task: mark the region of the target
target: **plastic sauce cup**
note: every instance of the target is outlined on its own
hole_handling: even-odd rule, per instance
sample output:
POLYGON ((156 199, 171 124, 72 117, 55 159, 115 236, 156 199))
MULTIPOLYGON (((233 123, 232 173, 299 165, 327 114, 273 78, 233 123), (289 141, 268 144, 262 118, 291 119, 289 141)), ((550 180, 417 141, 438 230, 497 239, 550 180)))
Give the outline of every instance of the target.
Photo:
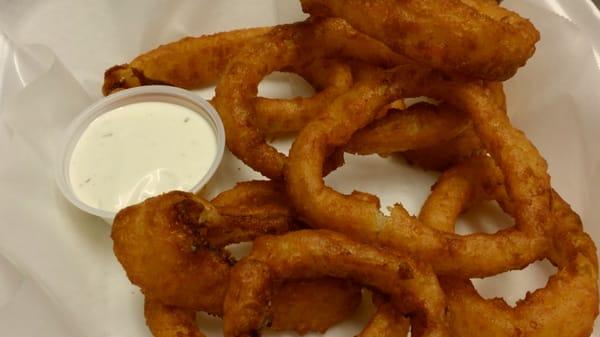
MULTIPOLYGON (((137 103, 148 102, 160 102, 174 104, 192 110, 204 118, 214 133, 216 140, 216 153, 206 173, 200 177, 190 191, 197 192, 206 185, 216 171, 222 159, 225 145, 225 131, 221 120, 216 110, 205 100, 195 94, 183 89, 167 86, 156 85, 133 88, 121 91, 104 98, 91 105, 80 114, 68 127, 56 161, 56 179, 58 186, 65 197, 78 208, 88 213, 100 217, 111 224, 117 212, 92 206, 82 200, 75 191, 70 172, 71 160, 76 146, 91 123, 104 114, 118 108, 137 103)), ((161 142, 160 138, 155 141, 161 142)))

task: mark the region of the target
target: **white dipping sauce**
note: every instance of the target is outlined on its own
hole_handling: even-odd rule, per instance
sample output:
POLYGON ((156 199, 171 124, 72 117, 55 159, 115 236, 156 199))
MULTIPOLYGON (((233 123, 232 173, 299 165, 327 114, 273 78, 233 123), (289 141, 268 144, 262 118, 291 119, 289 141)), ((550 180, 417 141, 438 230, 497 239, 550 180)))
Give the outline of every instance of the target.
POLYGON ((123 106, 105 113, 94 120, 83 133, 74 148, 69 166, 69 176, 74 193, 87 205, 108 211, 117 211, 129 205, 137 203, 149 197, 172 190, 189 190, 201 180, 210 168, 217 154, 217 141, 215 133, 208 121, 198 113, 186 107, 166 102, 142 102, 123 106))

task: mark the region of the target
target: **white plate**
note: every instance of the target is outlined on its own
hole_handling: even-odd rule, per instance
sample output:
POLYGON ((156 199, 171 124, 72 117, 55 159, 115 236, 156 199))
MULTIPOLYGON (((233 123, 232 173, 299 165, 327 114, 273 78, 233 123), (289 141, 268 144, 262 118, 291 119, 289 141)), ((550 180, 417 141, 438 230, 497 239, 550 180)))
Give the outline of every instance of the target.
MULTIPOLYGON (((0 300, 0 332, 12 336, 83 336, 88 337, 149 336, 142 314, 142 298, 137 288, 130 284, 112 253, 109 227, 100 220, 79 212, 63 199, 54 184, 51 161, 55 140, 72 117, 99 94, 102 70, 113 64, 124 61, 144 50, 182 35, 204 33, 232 28, 291 21, 301 17, 295 0, 274 2, 233 0, 216 3, 209 1, 179 1, 176 6, 159 1, 107 1, 101 2, 39 1, 31 5, 0 0, 0 25, 11 38, 10 44, 0 39, 0 130, 0 256, 0 300), (24 46, 30 43, 37 43, 43 46, 24 46)), ((600 46, 598 13, 590 2, 566 0, 529 0, 579 24, 581 32, 562 19, 517 0, 504 2, 533 20, 543 34, 534 59, 507 83, 510 113, 514 124, 525 130, 549 162, 554 185, 582 216, 587 228, 598 244, 600 236, 600 210, 596 207, 600 196, 600 154, 596 147, 600 125, 599 106, 600 71, 591 53, 591 46, 600 46)), ((380 196, 384 205, 401 202, 411 211, 417 211, 436 176, 403 166, 398 162, 373 156, 365 157, 346 156, 348 164, 327 178, 327 183, 344 192, 355 189, 374 193, 380 196)), ((548 263, 538 263, 520 272, 508 273, 476 283, 482 294, 503 296, 512 303, 526 292, 543 286, 552 270, 548 263)), ((227 189, 238 181, 260 178, 228 153, 209 194, 227 189)), ((355 334, 369 314, 365 308, 355 320, 330 329, 328 336, 355 334)), ((504 217, 490 217, 484 212, 471 212, 469 219, 491 224, 506 222, 504 217)), ((211 336, 218 336, 218 321, 203 321, 203 330, 211 336)), ((295 83, 274 75, 270 83, 285 83, 283 90, 297 91, 295 83)), ((262 86, 263 93, 274 87, 262 86)))

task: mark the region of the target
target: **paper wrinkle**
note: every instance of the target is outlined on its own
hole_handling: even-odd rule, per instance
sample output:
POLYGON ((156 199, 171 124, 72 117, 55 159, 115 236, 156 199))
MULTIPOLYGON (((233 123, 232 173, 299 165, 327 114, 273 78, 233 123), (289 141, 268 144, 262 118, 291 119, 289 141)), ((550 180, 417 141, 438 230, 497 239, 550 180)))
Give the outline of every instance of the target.
POLYGON ((28 142, 45 163, 54 163, 56 154, 61 143, 64 131, 70 123, 92 100, 49 49, 45 47, 32 45, 21 48, 15 51, 13 59, 13 65, 22 89, 13 96, 6 98, 3 114, 4 120, 11 128, 28 142))
MULTIPOLYGON (((34 0, 18 1, 0 0, 0 27, 12 42, 0 87, 2 100, 0 138, 0 186, 0 250, 10 256, 19 256, 19 268, 30 271, 35 281, 56 299, 56 310, 44 319, 67 322, 90 337, 149 336, 143 317, 143 299, 137 288, 131 284, 113 255, 109 228, 99 219, 82 213, 62 197, 54 184, 52 168, 61 133, 72 118, 93 100, 99 98, 104 70, 113 65, 127 62, 140 53, 188 35, 197 35, 238 28, 271 25, 276 23, 297 21, 304 18, 297 0, 230 1, 198 0, 163 1, 157 0, 106 1, 34 0), (11 133, 2 128, 9 125, 11 133)), ((598 243, 600 236, 600 209, 596 206, 600 196, 600 153, 596 148, 600 135, 600 94, 600 72, 591 51, 589 30, 587 38, 572 23, 531 4, 561 3, 569 19, 577 23, 573 0, 520 1, 508 0, 503 4, 532 19, 543 35, 535 57, 506 85, 510 114, 515 125, 524 130, 548 160, 554 186, 580 211, 587 230, 598 243)), ((346 155, 347 164, 326 179, 328 185, 343 192, 358 190, 378 194, 384 206, 400 202, 415 213, 422 203, 437 175, 404 167, 398 171, 395 159, 346 155)), ((226 151, 221 165, 214 178, 203 191, 209 197, 234 186, 236 182, 263 178, 226 151)), ((33 330, 41 328, 32 326, 32 331, 13 330, 13 335, 24 336, 65 336, 58 330, 33 330)), ((537 274, 533 277, 521 276, 511 281, 531 290, 544 275, 537 274)), ((326 332, 326 336, 354 334, 358 328, 351 322, 326 332)), ((289 139, 275 142, 278 148, 286 152, 290 143, 289 139)), ((221 335, 217 326, 205 330, 208 337, 221 335)), ((29 319, 33 313, 22 312, 15 321, 29 319)), ((495 286, 503 288, 510 281, 502 281, 495 286)), ((202 91, 211 96, 212 88, 202 91)), ((287 87, 276 92, 289 92, 287 87)))
POLYGON ((73 334, 71 329, 66 322, 63 314, 42 288, 31 278, 24 275, 9 261, 0 254, 0 290, 6 291, 0 299, 0 325, 3 331, 8 331, 14 336, 32 336, 42 331, 49 336, 63 336, 67 337, 76 336, 85 336, 80 334, 73 334), (27 317, 27 322, 22 318, 27 317))

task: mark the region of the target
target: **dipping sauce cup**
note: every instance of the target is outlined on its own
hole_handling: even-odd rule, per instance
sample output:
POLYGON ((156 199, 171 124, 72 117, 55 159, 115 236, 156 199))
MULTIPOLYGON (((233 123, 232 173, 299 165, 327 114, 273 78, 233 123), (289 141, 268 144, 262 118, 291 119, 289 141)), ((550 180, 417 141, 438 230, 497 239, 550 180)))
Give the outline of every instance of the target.
POLYGON ((212 178, 222 159, 225 143, 225 134, 222 122, 217 112, 207 101, 188 91, 173 87, 156 85, 140 87, 124 90, 104 98, 85 109, 68 127, 56 163, 56 178, 58 186, 64 195, 73 205, 86 212, 101 217, 111 224, 118 210, 142 201, 149 197, 173 190, 197 192, 212 178))

